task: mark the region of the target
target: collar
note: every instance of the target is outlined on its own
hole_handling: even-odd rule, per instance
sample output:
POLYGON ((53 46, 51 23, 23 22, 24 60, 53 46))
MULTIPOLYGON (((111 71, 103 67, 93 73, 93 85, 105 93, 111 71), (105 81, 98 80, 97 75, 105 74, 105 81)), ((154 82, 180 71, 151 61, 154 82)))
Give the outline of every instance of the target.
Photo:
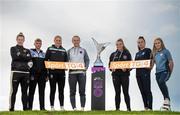
POLYGON ((156 52, 160 52, 164 50, 166 48, 161 48, 161 49, 156 52))
POLYGON ((56 47, 54 44, 51 46, 58 49, 63 47, 62 46, 56 47))
POLYGON ((74 46, 71 48, 82 48, 80 46, 76 47, 74 46))
POLYGON ((24 48, 24 47, 17 44, 16 47, 20 48, 24 48))
POLYGON ((139 50, 142 51, 145 49, 145 48, 141 49, 139 50))
POLYGON ((39 52, 34 48, 35 49, 30 49, 39 53, 42 53, 43 52, 40 48, 39 52))
POLYGON ((121 51, 117 49, 116 51, 117 53, 120 52, 120 53, 125 51, 123 50, 121 51))

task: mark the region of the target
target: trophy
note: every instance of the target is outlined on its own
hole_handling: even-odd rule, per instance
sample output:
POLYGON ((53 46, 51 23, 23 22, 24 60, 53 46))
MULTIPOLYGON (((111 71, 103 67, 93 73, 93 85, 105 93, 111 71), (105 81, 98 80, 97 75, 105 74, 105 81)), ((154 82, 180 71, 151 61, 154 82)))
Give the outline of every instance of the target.
POLYGON ((100 57, 101 52, 110 44, 110 42, 104 43, 98 43, 93 37, 92 39, 96 47, 97 51, 97 57, 95 63, 94 61, 94 65, 91 69, 92 73, 91 82, 91 109, 94 110, 105 110, 105 66, 104 68, 103 63, 100 57))
POLYGON ((103 63, 100 57, 101 52, 110 44, 110 42, 102 43, 98 43, 93 37, 92 39, 96 47, 97 51, 97 57, 95 62, 94 63, 94 67, 101 66, 103 66, 103 63))

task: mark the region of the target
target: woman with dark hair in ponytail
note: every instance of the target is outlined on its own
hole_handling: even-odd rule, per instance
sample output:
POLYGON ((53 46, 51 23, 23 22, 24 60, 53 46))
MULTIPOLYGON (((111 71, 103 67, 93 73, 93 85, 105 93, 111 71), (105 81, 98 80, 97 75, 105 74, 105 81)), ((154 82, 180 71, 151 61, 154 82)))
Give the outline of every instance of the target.
MULTIPOLYGON (((151 69, 149 68, 137 68, 136 71, 136 77, 137 81, 142 97, 144 105, 144 109, 147 110, 152 110, 152 101, 151 84, 151 79, 150 75, 151 73, 151 69)), ((138 39, 137 43, 138 45, 138 50, 140 50, 136 53, 135 60, 150 60, 152 56, 151 57, 152 52, 151 54, 151 49, 147 48, 146 49, 146 44, 145 40, 143 36, 140 36, 138 39)))
MULTIPOLYGON (((121 85, 122 87, 124 96, 127 108, 127 111, 131 111, 130 103, 129 88, 129 82, 130 70, 132 69, 113 69, 109 71, 112 71, 113 82, 115 90, 115 100, 116 110, 119 110, 120 108, 121 96, 120 98, 121 94, 121 85)), ((110 55, 110 59, 109 64, 114 61, 126 61, 131 60, 131 55, 130 53, 125 46, 123 41, 122 39, 118 39, 116 42, 116 44, 117 50, 110 55)))

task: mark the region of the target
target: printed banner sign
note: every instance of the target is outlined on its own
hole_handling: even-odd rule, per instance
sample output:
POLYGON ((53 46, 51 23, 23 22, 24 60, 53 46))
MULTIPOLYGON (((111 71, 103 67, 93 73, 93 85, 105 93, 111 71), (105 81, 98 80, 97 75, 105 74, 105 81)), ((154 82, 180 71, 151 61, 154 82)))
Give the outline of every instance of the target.
POLYGON ((140 68, 150 68, 150 64, 151 60, 138 60, 136 61, 115 61, 110 63, 110 69, 125 69, 123 68, 127 69, 140 68))
POLYGON ((73 70, 79 69, 77 70, 81 69, 79 70, 84 70, 85 68, 84 64, 82 63, 67 62, 61 62, 49 61, 45 61, 45 67, 49 69, 73 69, 71 70, 75 69, 73 70))

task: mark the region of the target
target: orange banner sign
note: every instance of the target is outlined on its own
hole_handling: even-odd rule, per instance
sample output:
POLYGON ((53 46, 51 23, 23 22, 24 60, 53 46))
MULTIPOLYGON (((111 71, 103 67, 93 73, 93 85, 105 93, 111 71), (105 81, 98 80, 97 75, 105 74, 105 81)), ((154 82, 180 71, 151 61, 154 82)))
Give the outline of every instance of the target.
POLYGON ((84 70, 85 68, 84 64, 83 63, 79 63, 65 62, 61 62, 49 61, 45 61, 45 67, 49 69, 73 69, 71 70, 75 69, 73 70, 78 69, 84 70))
POLYGON ((151 60, 139 60, 137 61, 115 61, 110 63, 110 69, 120 69, 127 68, 125 69, 139 68, 150 68, 150 64, 151 60))

